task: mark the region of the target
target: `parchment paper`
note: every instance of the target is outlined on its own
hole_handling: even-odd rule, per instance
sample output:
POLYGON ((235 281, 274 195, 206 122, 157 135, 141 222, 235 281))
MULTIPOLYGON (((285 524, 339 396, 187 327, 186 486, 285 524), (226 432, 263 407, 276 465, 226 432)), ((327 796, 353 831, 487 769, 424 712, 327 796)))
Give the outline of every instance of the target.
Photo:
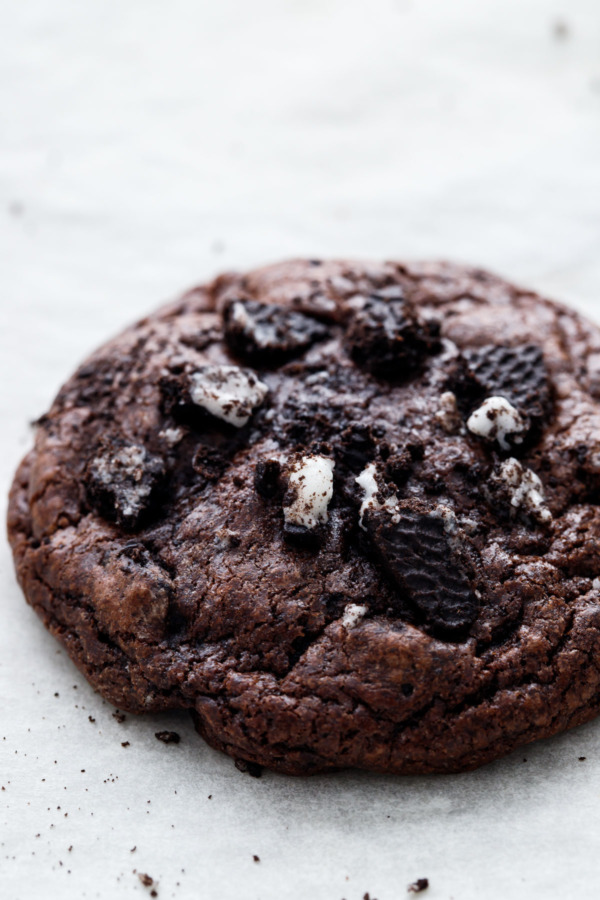
MULTIPOLYGON (((0 417, 2 494, 31 438, 27 423, 46 409, 58 387, 84 355, 130 321, 180 290, 226 269, 251 266, 289 256, 446 257, 485 265, 600 317, 600 9, 597 0, 369 0, 170 0, 21 0, 3 4, 0 28, 0 417)), ((247 900, 399 900, 417 877, 429 878, 428 898, 597 898, 600 893, 600 721, 523 750, 476 773, 453 777, 395 778, 351 773, 301 780, 267 774, 257 781, 205 746, 184 714, 116 721, 22 600, 5 545, 0 551, 0 898, 11 900, 144 897, 247 900), (181 733, 180 745, 163 745, 153 735, 163 727, 181 733), (137 873, 148 873, 156 883, 144 887, 137 873)))

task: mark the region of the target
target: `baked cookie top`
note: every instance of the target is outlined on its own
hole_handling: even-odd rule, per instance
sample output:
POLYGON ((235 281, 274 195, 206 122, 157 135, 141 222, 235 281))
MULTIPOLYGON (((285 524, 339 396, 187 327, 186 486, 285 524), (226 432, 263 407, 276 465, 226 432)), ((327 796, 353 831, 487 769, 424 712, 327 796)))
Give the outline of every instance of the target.
POLYGON ((569 310, 479 270, 442 263, 408 264, 309 260, 287 262, 243 275, 223 275, 131 327, 91 356, 60 391, 50 411, 37 422, 35 445, 16 475, 9 508, 9 533, 24 594, 94 686, 119 707, 137 712, 189 707, 205 739, 234 757, 294 774, 350 765, 391 772, 456 771, 472 767, 596 715, 600 696, 600 330, 569 310))

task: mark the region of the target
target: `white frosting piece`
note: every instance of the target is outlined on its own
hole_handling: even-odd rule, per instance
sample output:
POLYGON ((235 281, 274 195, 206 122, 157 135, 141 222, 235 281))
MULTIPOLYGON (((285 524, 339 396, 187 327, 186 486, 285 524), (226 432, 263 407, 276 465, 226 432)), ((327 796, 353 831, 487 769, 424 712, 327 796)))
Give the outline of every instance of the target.
POLYGON ((531 469, 524 467, 516 458, 510 458, 502 463, 496 477, 508 487, 511 498, 511 505, 516 509, 521 509, 528 513, 541 524, 549 524, 553 518, 551 511, 547 506, 542 481, 531 469))
POLYGON ((302 457, 290 467, 289 486, 294 495, 293 502, 284 508, 284 519, 286 523, 305 527, 311 529, 328 520, 328 507, 333 495, 333 480, 334 460, 313 453, 302 457))
POLYGON ((486 399, 480 407, 472 414, 467 422, 467 427, 472 433, 489 441, 497 441, 502 450, 509 450, 511 445, 507 440, 508 435, 512 437, 514 443, 521 443, 527 427, 526 423, 517 409, 505 398, 497 396, 493 396, 486 399))
POLYGON ((592 583, 592 586, 594 590, 599 590, 600 592, 600 578, 595 578, 592 583))
POLYGON ((341 625, 349 629, 353 627, 364 617, 368 610, 367 606, 355 604, 348 604, 345 608, 341 620, 341 625))
POLYGON ((365 512, 369 509, 381 510, 386 509, 392 513, 392 522, 397 513, 398 501, 395 495, 389 497, 383 502, 377 497, 379 490, 376 479, 377 469, 375 462, 371 462, 365 468, 361 474, 354 479, 363 492, 363 500, 359 512, 359 524, 362 530, 366 530, 364 524, 364 518, 365 512))
POLYGON ((190 394, 192 401, 216 417, 236 427, 242 427, 247 423, 255 408, 261 404, 268 392, 268 387, 252 372, 235 366, 221 365, 207 365, 190 375, 190 394))

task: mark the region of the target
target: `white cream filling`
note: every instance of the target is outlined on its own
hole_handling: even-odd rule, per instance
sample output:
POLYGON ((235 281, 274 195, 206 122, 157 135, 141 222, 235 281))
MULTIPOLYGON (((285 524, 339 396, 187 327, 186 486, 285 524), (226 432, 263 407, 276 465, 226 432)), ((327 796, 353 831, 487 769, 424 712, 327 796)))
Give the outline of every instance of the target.
POLYGON ((167 428, 159 432, 158 437, 163 439, 171 446, 175 445, 183 438, 184 434, 183 429, 179 428, 167 428))
POLYGON ((368 610, 367 606, 355 604, 348 604, 345 608, 341 620, 342 627, 350 628, 354 627, 364 617, 368 610))
POLYGON ((289 485, 294 497, 292 503, 284 507, 284 519, 287 524, 292 524, 310 529, 324 523, 328 520, 328 507, 333 495, 333 472, 335 464, 333 460, 323 456, 312 454, 303 457, 291 466, 289 477, 289 485))
POLYGON ((501 449, 506 451, 510 449, 510 443, 506 440, 510 435, 515 443, 521 443, 527 426, 519 411, 505 398, 497 396, 493 396, 486 399, 483 403, 470 417, 467 422, 467 427, 471 433, 491 442, 497 441, 501 449))
POLYGON ((242 427, 247 423, 255 408, 261 404, 268 392, 268 387, 252 372, 235 366, 221 365, 208 365, 198 370, 190 375, 190 394, 192 401, 216 417, 236 427, 242 427))
POLYGON ((497 476, 509 489, 511 496, 511 505, 516 509, 523 509, 541 524, 549 524, 553 518, 551 511, 547 506, 542 481, 532 470, 525 467, 515 458, 511 458, 502 463, 497 476))
POLYGON ((360 475, 355 478, 355 483, 363 490, 363 498, 359 512, 359 524, 362 530, 366 530, 364 524, 364 515, 368 509, 380 510, 386 509, 392 513, 392 522, 397 513, 398 503, 397 497, 394 495, 382 502, 377 496, 379 494, 379 490, 376 479, 377 469, 376 464, 372 462, 368 464, 360 475))

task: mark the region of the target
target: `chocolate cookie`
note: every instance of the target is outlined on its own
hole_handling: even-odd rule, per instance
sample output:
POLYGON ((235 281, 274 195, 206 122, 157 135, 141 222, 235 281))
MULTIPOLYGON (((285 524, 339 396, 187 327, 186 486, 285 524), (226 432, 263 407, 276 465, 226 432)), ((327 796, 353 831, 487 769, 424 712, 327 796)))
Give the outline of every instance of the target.
POLYGON ((93 685, 118 708, 139 713, 189 707, 205 740, 239 760, 294 774, 351 766, 398 773, 449 772, 472 768, 530 742, 595 717, 600 704, 600 331, 574 313, 482 271, 441 264, 366 263, 291 261, 244 275, 225 275, 138 323, 95 353, 67 383, 37 425, 35 445, 17 472, 10 499, 9 531, 19 578, 27 599, 93 685))

